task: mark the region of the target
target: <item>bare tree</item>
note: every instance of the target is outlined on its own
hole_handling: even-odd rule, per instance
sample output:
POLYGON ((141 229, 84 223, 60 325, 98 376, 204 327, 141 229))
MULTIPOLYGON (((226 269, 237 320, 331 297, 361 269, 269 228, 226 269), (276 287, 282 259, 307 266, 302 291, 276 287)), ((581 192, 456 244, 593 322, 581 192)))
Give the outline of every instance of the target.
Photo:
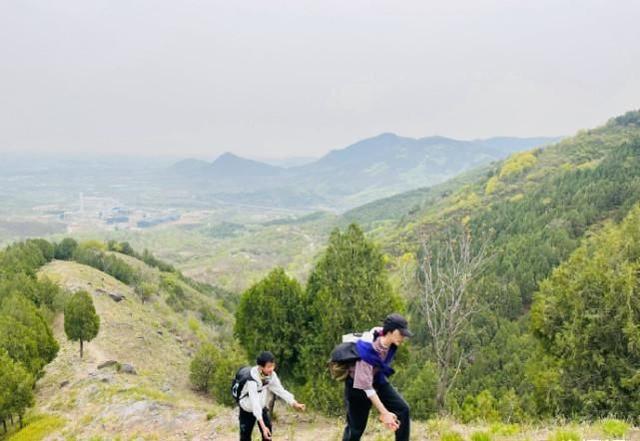
POLYGON ((423 322, 438 370, 437 393, 436 400, 439 410, 444 410, 446 397, 460 371, 463 360, 468 355, 460 345, 460 340, 471 319, 481 309, 477 298, 470 293, 469 286, 472 281, 479 276, 488 259, 486 243, 477 248, 473 248, 470 234, 463 227, 459 233, 449 233, 446 240, 432 243, 425 237, 422 241, 416 270, 418 312, 423 322))

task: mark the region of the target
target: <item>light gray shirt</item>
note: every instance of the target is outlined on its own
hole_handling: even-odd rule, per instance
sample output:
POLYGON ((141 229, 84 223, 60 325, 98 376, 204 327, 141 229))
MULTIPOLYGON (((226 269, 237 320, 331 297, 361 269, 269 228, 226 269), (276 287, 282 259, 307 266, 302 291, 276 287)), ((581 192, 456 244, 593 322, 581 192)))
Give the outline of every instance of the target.
POLYGON ((251 368, 251 375, 254 381, 247 381, 244 386, 241 392, 242 399, 238 402, 240 406, 244 411, 253 413, 258 421, 262 421, 262 411, 267 405, 271 393, 284 400, 287 404, 292 405, 295 401, 294 395, 292 394, 283 387, 275 371, 268 377, 261 379, 258 369, 258 365, 251 368))

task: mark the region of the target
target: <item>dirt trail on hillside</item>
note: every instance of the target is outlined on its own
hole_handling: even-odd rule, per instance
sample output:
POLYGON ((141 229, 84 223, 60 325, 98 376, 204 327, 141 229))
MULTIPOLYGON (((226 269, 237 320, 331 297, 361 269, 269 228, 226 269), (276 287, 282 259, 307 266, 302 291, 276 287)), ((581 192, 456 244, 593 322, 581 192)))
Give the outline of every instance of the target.
MULTIPOLYGON (((59 284, 72 291, 86 289, 92 296, 97 312, 101 318, 100 332, 96 338, 84 344, 84 358, 80 358, 79 343, 68 341, 64 332, 64 318, 62 313, 54 319, 53 332, 61 347, 57 357, 47 368, 45 376, 38 381, 36 392, 36 405, 32 413, 58 416, 64 420, 65 426, 45 439, 59 441, 74 438, 80 440, 96 439, 109 440, 198 440, 235 441, 238 437, 237 410, 216 405, 211 398, 194 392, 188 383, 189 365, 194 349, 187 321, 178 315, 173 322, 161 305, 141 304, 128 286, 90 268, 70 262, 54 262, 44 269, 55 276, 59 284), (128 374, 117 371, 116 366, 98 369, 98 365, 110 359, 135 366, 136 374, 128 374), (126 296, 126 300, 114 302, 105 292, 117 292, 126 296)), ((277 418, 274 424, 274 441, 331 441, 340 439, 342 421, 318 417, 309 413, 296 414, 279 403, 276 408, 277 418)))

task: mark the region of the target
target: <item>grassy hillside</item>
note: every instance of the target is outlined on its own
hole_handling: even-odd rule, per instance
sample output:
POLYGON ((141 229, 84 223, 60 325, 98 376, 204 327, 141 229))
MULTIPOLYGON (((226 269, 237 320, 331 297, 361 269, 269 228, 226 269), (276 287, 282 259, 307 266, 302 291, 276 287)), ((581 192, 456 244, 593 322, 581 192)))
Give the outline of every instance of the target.
MULTIPOLYGON (((86 290, 91 293, 97 312, 101 318, 101 328, 97 337, 85 345, 84 357, 80 359, 78 344, 68 341, 64 332, 62 314, 54 318, 53 332, 60 345, 60 351, 36 385, 36 405, 26 414, 24 430, 12 426, 8 435, 0 438, 13 441, 28 440, 214 440, 229 441, 237 439, 237 416, 235 410, 218 405, 210 397, 194 392, 189 381, 189 364, 200 343, 206 341, 219 346, 229 337, 223 332, 201 322, 193 311, 175 312, 160 296, 145 304, 139 301, 133 289, 110 276, 91 267, 74 262, 54 260, 39 271, 39 277, 48 278, 69 291, 86 290), (116 303, 108 293, 124 295, 126 299, 116 303), (126 363, 134 366, 135 374, 125 373, 123 367, 126 363), (98 366, 112 360, 118 364, 102 368, 98 366)), ((343 421, 324 418, 315 414, 295 415, 278 405, 275 440, 339 440, 343 421)), ((117 253, 118 257, 152 277, 161 276, 156 270, 133 258, 117 253)), ((366 441, 385 439, 386 434, 379 423, 374 423, 366 441)), ((179 281, 189 297, 206 297, 179 281)), ((417 426, 418 433, 425 433, 426 426, 417 426)), ((230 329, 228 322, 221 330, 230 329)))
POLYGON ((54 330, 57 340, 62 343, 59 355, 47 369, 47 374, 38 384, 38 412, 59 416, 65 421, 58 431, 64 438, 88 439, 95 435, 113 439, 118 435, 125 440, 142 433, 160 439, 183 432, 178 415, 194 429, 198 429, 196 422, 206 423, 206 413, 216 410, 206 399, 191 392, 188 382, 189 355, 195 351, 200 338, 211 339, 220 338, 219 334, 204 327, 191 314, 177 315, 161 300, 142 305, 131 288, 107 275, 89 267, 72 262, 55 261, 41 269, 41 275, 46 276, 70 290, 86 289, 91 293, 102 324, 98 337, 87 345, 86 359, 80 360, 77 345, 67 341, 62 325, 62 316, 56 320, 54 330), (138 375, 118 373, 116 366, 98 370, 98 365, 109 360, 132 364, 138 375), (125 295, 126 299, 117 303, 108 296, 109 291, 125 295))
MULTIPOLYGON (((61 315, 55 320, 54 333, 61 345, 58 357, 48 366, 46 374, 37 384, 36 406, 27 416, 25 429, 7 436, 7 440, 202 440, 233 441, 237 439, 237 417, 234 410, 217 405, 209 398, 194 392, 188 382, 188 368, 191 355, 201 339, 216 342, 220 335, 205 329, 185 315, 177 314, 160 300, 142 306, 130 288, 107 275, 92 268, 72 262, 53 261, 40 271, 40 276, 47 276, 68 289, 88 289, 103 322, 99 336, 87 345, 84 359, 79 359, 77 344, 68 342, 64 334, 61 315), (132 364, 137 371, 136 375, 118 372, 116 366, 99 369, 98 365, 109 360, 132 364), (128 298, 116 304, 104 291, 123 294, 128 298)), ((569 434, 579 439, 604 438, 610 435, 603 423, 572 425, 525 425, 482 422, 465 425, 450 419, 435 419, 413 424, 413 440, 443 439, 457 435, 469 440, 484 433, 485 439, 497 441, 518 440, 545 440, 560 434, 569 434)), ((278 404, 274 441, 341 440, 343 419, 329 419, 312 414, 294 415, 278 404)), ((389 441, 394 438, 374 419, 363 441, 389 441)), ((625 439, 640 440, 640 431, 626 428, 625 439)))
POLYGON ((339 223, 343 225, 356 222, 367 229, 374 229, 385 225, 390 228, 394 227, 406 217, 411 217, 433 205, 450 194, 463 186, 478 181, 490 170, 492 166, 481 166, 451 179, 443 183, 431 187, 421 188, 394 196, 377 200, 345 212, 340 216, 339 223))

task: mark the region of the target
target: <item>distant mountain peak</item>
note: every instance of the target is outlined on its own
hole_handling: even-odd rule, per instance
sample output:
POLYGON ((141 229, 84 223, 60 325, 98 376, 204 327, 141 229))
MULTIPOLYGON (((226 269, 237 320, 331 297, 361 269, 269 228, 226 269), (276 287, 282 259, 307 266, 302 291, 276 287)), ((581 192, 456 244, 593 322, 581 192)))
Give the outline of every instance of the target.
POLYGON ((392 132, 384 132, 372 138, 369 139, 388 138, 396 138, 400 137, 396 134, 392 132))
POLYGON ((196 174, 201 173, 207 170, 211 166, 207 161, 192 158, 188 158, 179 161, 175 163, 171 166, 169 168, 170 171, 181 174, 196 174))
POLYGON ((456 139, 443 136, 439 135, 431 135, 433 136, 422 137, 417 139, 417 141, 423 142, 434 143, 454 143, 465 142, 456 139))
POLYGON ((249 159, 246 159, 239 156, 233 153, 229 152, 224 152, 224 153, 217 157, 213 162, 214 163, 221 161, 238 160, 242 161, 245 160, 249 161, 249 159))
POLYGON ((239 177, 245 174, 264 176, 277 175, 284 169, 257 161, 241 157, 229 152, 226 152, 221 155, 211 164, 210 171, 214 174, 223 177, 237 176, 239 177))

